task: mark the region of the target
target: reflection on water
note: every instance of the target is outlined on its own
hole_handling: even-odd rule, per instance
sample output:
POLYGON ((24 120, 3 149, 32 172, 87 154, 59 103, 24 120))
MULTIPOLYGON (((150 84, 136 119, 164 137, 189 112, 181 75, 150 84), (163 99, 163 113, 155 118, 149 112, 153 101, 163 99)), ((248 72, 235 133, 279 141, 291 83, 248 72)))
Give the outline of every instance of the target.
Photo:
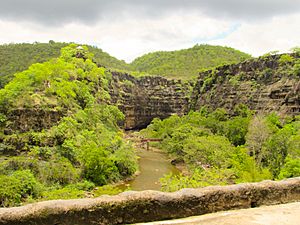
POLYGON ((138 155, 140 156, 139 162, 140 174, 134 179, 123 184, 118 187, 124 190, 129 186, 131 190, 139 191, 144 190, 160 190, 161 186, 158 180, 166 174, 173 173, 174 175, 179 174, 179 170, 170 163, 165 154, 160 152, 148 151, 144 149, 139 149, 138 155))

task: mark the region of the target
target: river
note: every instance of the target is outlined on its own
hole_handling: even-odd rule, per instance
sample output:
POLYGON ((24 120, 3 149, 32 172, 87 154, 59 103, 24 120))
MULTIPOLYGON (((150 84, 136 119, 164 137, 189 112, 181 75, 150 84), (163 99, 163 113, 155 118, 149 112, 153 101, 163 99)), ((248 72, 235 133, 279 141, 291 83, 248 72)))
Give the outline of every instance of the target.
POLYGON ((158 180, 165 175, 171 173, 175 175, 180 173, 176 167, 171 164, 166 154, 157 150, 154 151, 152 147, 150 150, 142 149, 144 148, 139 148, 138 151, 139 160, 139 164, 140 174, 136 176, 133 180, 126 182, 118 187, 123 190, 128 187, 132 190, 136 191, 149 190, 160 190, 161 186, 158 180))

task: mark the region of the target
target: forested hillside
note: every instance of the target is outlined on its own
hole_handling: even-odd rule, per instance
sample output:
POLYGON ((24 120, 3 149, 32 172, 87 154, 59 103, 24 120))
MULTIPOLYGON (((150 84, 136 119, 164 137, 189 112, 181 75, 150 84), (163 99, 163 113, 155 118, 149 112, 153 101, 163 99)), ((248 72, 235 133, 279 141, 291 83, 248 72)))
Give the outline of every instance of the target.
POLYGON ((101 188, 92 193, 92 191, 96 185, 103 185, 121 180, 133 174, 137 168, 137 160, 133 149, 129 142, 124 142, 122 132, 116 124, 124 119, 122 112, 115 106, 109 104, 110 98, 108 87, 111 77, 111 73, 102 67, 98 67, 92 60, 94 55, 88 51, 86 46, 78 47, 74 44, 61 49, 61 56, 43 63, 33 64, 26 70, 17 74, 0 92, 0 206, 4 207, 17 205, 23 202, 39 199, 73 198, 84 197, 87 190, 90 196, 96 196, 102 192, 101 188))
MULTIPOLYGON (((51 41, 48 43, 38 43, 30 44, 26 43, 18 44, 12 44, 0 45, 0 87, 2 87, 11 80, 16 72, 20 72, 26 69, 34 63, 39 63, 48 61, 49 59, 59 57, 61 48, 62 48, 68 45, 68 43, 62 43, 51 41)), ((128 70, 129 66, 123 61, 117 59, 111 56, 107 53, 98 48, 92 46, 88 46, 90 52, 94 53, 94 62, 105 67, 117 69, 128 70)))
POLYGON ((160 75, 166 76, 172 78, 189 79, 193 77, 197 77, 200 70, 206 69, 222 65, 223 64, 228 64, 237 63, 242 61, 251 57, 251 56, 247 54, 229 47, 214 46, 208 45, 196 45, 192 48, 175 51, 161 51, 147 54, 140 57, 136 59, 131 63, 132 69, 141 72, 145 72, 149 74, 160 75))

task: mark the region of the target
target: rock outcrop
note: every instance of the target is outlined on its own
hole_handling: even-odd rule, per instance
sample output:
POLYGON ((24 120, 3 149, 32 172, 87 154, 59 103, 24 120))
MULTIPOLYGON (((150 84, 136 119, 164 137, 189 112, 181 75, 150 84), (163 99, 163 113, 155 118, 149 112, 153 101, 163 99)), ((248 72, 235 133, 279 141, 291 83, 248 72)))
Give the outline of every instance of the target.
POLYGON ((245 104, 251 109, 257 112, 264 113, 275 111, 280 114, 293 116, 300 114, 300 83, 299 74, 295 74, 293 67, 297 57, 295 54, 291 56, 295 58, 294 62, 283 62, 280 55, 248 60, 239 64, 222 66, 213 70, 207 71, 200 74, 194 89, 191 99, 191 109, 197 110, 203 106, 208 106, 213 109, 220 108, 225 108, 230 112, 234 112, 234 107, 239 104, 245 104))
POLYGON ((43 129, 47 129, 51 127, 57 123, 61 118, 63 115, 63 113, 59 111, 51 109, 46 109, 48 110, 36 108, 23 108, 21 109, 16 109, 9 112, 8 117, 11 122, 7 126, 4 131, 7 134, 11 134, 16 130, 22 133, 23 132, 27 132, 31 130, 37 131, 41 131, 43 129))
POLYGON ((192 88, 192 84, 183 82, 179 80, 169 80, 165 78, 157 76, 149 76, 137 78, 125 73, 112 72, 112 80, 110 86, 111 103, 117 105, 121 111, 125 114, 125 123, 124 125, 125 129, 137 129, 144 128, 149 125, 153 118, 159 118, 163 119, 173 114, 182 115, 188 112, 189 102, 189 98, 192 88))

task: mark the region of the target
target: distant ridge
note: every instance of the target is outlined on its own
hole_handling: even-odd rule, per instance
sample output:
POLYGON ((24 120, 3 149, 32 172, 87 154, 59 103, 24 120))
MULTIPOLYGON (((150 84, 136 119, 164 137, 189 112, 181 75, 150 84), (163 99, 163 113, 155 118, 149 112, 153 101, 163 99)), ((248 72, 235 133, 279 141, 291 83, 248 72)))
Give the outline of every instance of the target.
POLYGON ((166 76, 172 78, 190 79, 197 76, 200 70, 218 66, 224 64, 228 64, 237 63, 252 57, 250 55, 240 51, 234 49, 229 47, 216 46, 208 45, 195 45, 194 47, 187 49, 172 51, 160 51, 146 54, 134 60, 131 64, 132 68, 137 71, 166 76))

